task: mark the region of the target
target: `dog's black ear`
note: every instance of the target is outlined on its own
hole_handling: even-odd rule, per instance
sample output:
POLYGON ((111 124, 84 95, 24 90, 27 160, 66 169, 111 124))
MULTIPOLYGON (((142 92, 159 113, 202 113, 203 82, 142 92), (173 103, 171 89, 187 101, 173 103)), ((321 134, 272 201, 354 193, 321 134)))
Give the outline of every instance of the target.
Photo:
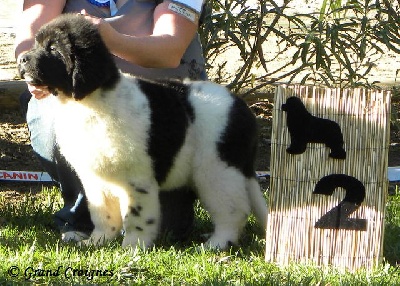
MULTIPOLYGON (((74 67, 72 73, 72 97, 79 100, 99 88, 110 88, 116 83, 119 77, 119 71, 115 64, 114 59, 104 43, 96 27, 86 20, 80 25, 76 25, 74 32, 70 34, 71 42, 73 42, 74 67)), ((84 19, 78 16, 79 20, 84 19)))
POLYGON ((72 95, 77 101, 99 88, 108 88, 115 84, 119 76, 119 72, 115 64, 111 55, 103 43, 103 47, 100 45, 93 47, 92 52, 78 55, 76 55, 75 64, 72 74, 72 95))
POLYGON ((72 76, 72 97, 77 100, 79 100, 83 98, 87 95, 91 93, 101 86, 101 79, 99 79, 95 77, 90 76, 86 73, 90 72, 90 68, 85 68, 80 65, 78 65, 74 68, 72 76))

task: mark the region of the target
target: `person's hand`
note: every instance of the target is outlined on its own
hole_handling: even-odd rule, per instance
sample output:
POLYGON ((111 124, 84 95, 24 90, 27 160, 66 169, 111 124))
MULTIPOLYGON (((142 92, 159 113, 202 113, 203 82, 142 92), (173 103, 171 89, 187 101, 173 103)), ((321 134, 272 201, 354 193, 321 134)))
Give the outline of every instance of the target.
POLYGON ((108 22, 101 18, 95 17, 91 15, 87 14, 86 10, 81 10, 80 15, 84 16, 85 18, 94 24, 97 28, 103 40, 108 47, 108 43, 112 40, 116 33, 118 33, 108 22))
POLYGON ((28 89, 31 94, 37 99, 39 100, 47 97, 52 94, 49 92, 48 87, 44 86, 38 86, 32 85, 28 83, 28 89))

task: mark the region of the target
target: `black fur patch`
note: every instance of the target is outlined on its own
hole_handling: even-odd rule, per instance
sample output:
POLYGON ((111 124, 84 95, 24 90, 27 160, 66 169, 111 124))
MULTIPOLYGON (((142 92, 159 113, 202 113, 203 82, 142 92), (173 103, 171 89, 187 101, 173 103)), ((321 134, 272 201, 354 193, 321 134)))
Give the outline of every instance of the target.
POLYGON ((181 82, 173 82, 169 84, 165 83, 160 83, 156 84, 153 82, 139 80, 138 83, 141 89, 148 99, 150 104, 151 112, 151 126, 149 144, 149 153, 154 163, 155 176, 158 183, 162 184, 165 180, 172 165, 174 159, 184 142, 189 124, 194 120, 194 112, 192 107, 188 101, 189 88, 181 82))
POLYGON ((238 169, 247 177, 254 177, 255 173, 255 168, 254 164, 257 151, 257 136, 258 132, 255 117, 249 109, 244 101, 232 95, 235 99, 229 115, 229 121, 226 129, 218 145, 218 150, 220 158, 230 166, 236 167, 238 169))
POLYGON ((139 209, 134 207, 130 207, 130 210, 133 216, 140 216, 140 210, 139 209))
POLYGON ((134 189, 139 193, 144 194, 148 194, 148 191, 144 189, 140 188, 139 188, 134 189))
POLYGON ((146 222, 146 224, 150 225, 155 223, 155 219, 148 219, 146 222))
POLYGON ((142 231, 143 231, 143 228, 138 226, 134 227, 137 229, 135 230, 142 231))

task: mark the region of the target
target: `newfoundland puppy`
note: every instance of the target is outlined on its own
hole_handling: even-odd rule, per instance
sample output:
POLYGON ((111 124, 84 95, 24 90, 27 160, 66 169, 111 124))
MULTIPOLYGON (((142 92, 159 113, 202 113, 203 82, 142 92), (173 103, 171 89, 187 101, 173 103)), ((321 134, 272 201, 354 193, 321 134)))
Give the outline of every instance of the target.
POLYGON ((282 104, 282 110, 287 112, 287 124, 291 139, 290 145, 287 149, 287 152, 291 154, 302 154, 307 149, 307 143, 322 143, 331 149, 329 156, 336 159, 346 159, 346 152, 343 148, 344 141, 340 126, 335 122, 327 119, 315 117, 309 113, 300 98, 294 96, 288 98, 285 104, 282 104))
POLYGON ((66 14, 59 17, 41 28, 37 34, 34 47, 20 59, 19 72, 30 84, 47 86, 56 98, 56 117, 55 121, 56 137, 61 152, 80 177, 86 193, 91 217, 95 227, 90 239, 84 242, 98 244, 115 237, 122 228, 125 232, 123 245, 151 246, 157 236, 160 224, 160 206, 158 193, 184 186, 193 186, 202 204, 208 211, 215 228, 207 243, 208 248, 225 248, 231 243, 236 243, 252 209, 262 225, 266 224, 267 207, 255 175, 254 167, 257 143, 257 130, 255 118, 245 103, 222 86, 209 82, 172 81, 155 82, 133 77, 120 73, 94 25, 79 15, 66 14))

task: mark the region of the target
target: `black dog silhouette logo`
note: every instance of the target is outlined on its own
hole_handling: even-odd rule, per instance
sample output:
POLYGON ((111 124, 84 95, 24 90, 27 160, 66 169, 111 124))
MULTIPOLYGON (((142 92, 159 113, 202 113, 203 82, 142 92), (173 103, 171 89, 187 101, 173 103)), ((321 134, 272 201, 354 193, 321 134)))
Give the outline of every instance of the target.
POLYGON ((288 153, 293 154, 301 154, 306 151, 308 143, 322 143, 330 148, 330 152, 329 157, 337 159, 346 159, 346 152, 343 147, 344 142, 340 126, 335 122, 328 119, 319 118, 309 113, 300 98, 293 96, 287 99, 285 104, 282 104, 282 110, 287 113, 287 124, 291 139, 291 143, 287 150, 288 153))

